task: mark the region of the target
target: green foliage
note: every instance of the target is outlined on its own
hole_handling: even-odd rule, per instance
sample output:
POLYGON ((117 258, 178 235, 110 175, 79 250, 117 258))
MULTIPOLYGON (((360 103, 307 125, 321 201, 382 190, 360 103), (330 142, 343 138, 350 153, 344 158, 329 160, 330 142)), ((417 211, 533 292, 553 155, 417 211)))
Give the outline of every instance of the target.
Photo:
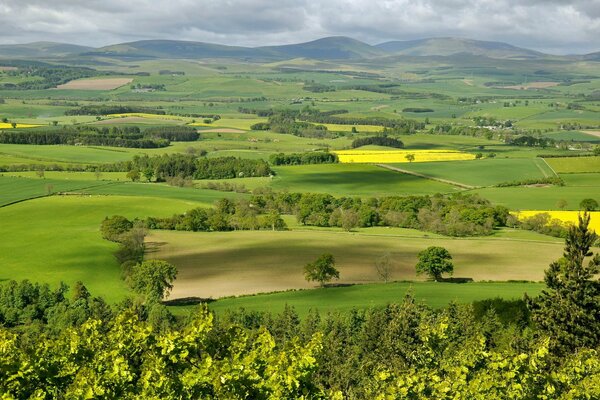
POLYGON ((317 364, 315 357, 321 347, 319 334, 304 344, 292 340, 283 348, 278 347, 272 335, 263 329, 253 334, 245 330, 233 328, 226 330, 219 338, 219 343, 213 340, 213 318, 205 311, 200 313, 182 330, 166 330, 162 333, 143 322, 131 312, 123 312, 107 325, 102 320, 90 319, 78 328, 69 329, 54 337, 20 346, 17 335, 0 328, 0 390, 6 398, 116 398, 127 399, 142 398, 179 399, 184 398, 219 399, 322 399, 322 394, 311 379, 317 364))
POLYGON ((438 281, 442 280, 442 274, 447 273, 452 274, 454 267, 452 261, 452 257, 448 251, 448 250, 442 247, 434 246, 430 246, 418 254, 418 260, 416 267, 417 274, 428 274, 433 280, 438 281))
POLYGON ((111 217, 107 217, 102 221, 100 229, 102 236, 104 239, 116 242, 120 242, 121 238, 123 234, 129 231, 133 228, 133 222, 122 216, 116 215, 111 217))
POLYGON ((304 274, 307 281, 315 281, 319 282, 321 286, 330 281, 334 278, 339 279, 339 271, 335 267, 335 257, 331 254, 324 254, 319 257, 314 262, 306 264, 304 268, 304 274))
POLYGON ((162 301, 169 293, 173 286, 172 284, 177 275, 177 269, 173 265, 161 260, 147 260, 133 266, 127 278, 128 283, 133 291, 145 297, 147 301, 153 303, 162 301))
POLYGON ((579 216, 579 225, 570 227, 566 239, 564 257, 552 263, 545 273, 545 282, 548 290, 543 291, 541 295, 536 298, 528 300, 533 319, 543 333, 551 337, 551 349, 555 355, 564 355, 582 347, 597 348, 600 344, 600 279, 598 275, 600 271, 600 254, 595 254, 590 250, 599 237, 587 228, 591 217, 586 213, 579 216))
POLYGON ((274 165, 295 165, 318 164, 326 164, 339 162, 338 158, 335 154, 327 152, 307 152, 305 153, 299 153, 283 154, 285 153, 272 154, 269 158, 269 162, 274 165))
POLYGON ((370 145, 374 145, 390 147, 397 148, 404 148, 404 143, 400 140, 395 138, 384 136, 374 136, 372 137, 358 138, 352 141, 352 148, 357 148, 363 146, 370 145))
POLYGON ((587 198, 581 201, 579 205, 580 209, 584 211, 595 211, 597 210, 599 206, 598 202, 595 199, 587 198))

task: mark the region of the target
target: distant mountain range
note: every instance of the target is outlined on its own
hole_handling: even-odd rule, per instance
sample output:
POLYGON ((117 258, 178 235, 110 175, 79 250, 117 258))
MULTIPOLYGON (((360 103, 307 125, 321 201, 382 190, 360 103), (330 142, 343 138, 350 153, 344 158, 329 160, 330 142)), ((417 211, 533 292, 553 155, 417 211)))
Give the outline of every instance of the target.
MULTIPOLYGON (((353 60, 382 58, 392 56, 451 56, 463 54, 505 59, 542 59, 554 56, 504 43, 457 38, 432 38, 403 41, 390 41, 376 45, 372 45, 347 37, 328 37, 309 42, 277 46, 249 47, 232 46, 200 42, 168 40, 145 40, 94 48, 60 43, 44 42, 16 45, 0 45, 0 58, 45 58, 77 56, 88 57, 107 57, 137 59, 189 59, 212 58, 232 58, 254 60, 283 60, 293 58, 303 58, 321 60, 353 60)), ((600 61, 600 52, 577 56, 567 56, 579 60, 600 61)))

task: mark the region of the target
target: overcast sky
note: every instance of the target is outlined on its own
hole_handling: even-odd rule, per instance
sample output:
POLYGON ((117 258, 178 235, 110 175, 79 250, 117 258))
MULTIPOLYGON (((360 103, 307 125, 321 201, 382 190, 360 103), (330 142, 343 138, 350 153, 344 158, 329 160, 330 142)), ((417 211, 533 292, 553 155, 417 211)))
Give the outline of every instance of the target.
POLYGON ((554 54, 582 53, 600 50, 600 0, 248 0, 0 0, 0 42, 8 44, 38 41, 56 41, 95 46, 145 39, 173 39, 211 42, 234 45, 253 46, 294 43, 335 35, 349 36, 373 44, 389 40, 406 40, 427 37, 452 36, 501 41, 554 54))

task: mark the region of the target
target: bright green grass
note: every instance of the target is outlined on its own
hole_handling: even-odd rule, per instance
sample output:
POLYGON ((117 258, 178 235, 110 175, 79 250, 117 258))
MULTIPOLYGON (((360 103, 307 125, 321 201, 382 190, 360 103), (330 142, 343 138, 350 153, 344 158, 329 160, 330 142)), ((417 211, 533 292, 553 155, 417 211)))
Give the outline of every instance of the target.
POLYGON ((427 179, 396 172, 370 165, 360 164, 324 164, 322 165, 309 165, 278 167, 274 168, 276 175, 273 179, 271 185, 275 190, 288 190, 292 192, 314 192, 327 193, 337 196, 369 196, 404 195, 416 195, 453 192, 457 191, 457 187, 427 179))
POLYGON ((77 190, 94 187, 104 186, 110 182, 102 181, 86 181, 74 180, 72 181, 61 179, 21 178, 17 177, 4 176, 0 175, 0 206, 1 206, 28 199, 45 196, 51 192, 53 193, 77 190))
POLYGON ((0 153, 19 157, 29 159, 29 163, 37 163, 38 161, 53 162, 61 162, 87 164, 100 163, 105 163, 129 160, 132 156, 128 151, 121 149, 95 147, 56 145, 41 146, 35 145, 26 145, 0 144, 0 153))
MULTIPOLYGON (((126 172, 102 172, 98 175, 94 172, 64 171, 45 171, 43 176, 47 179, 66 180, 72 180, 103 181, 127 181, 126 172)), ((22 171, 18 172, 9 172, 1 173, 1 175, 8 176, 31 178, 38 178, 37 171, 22 171)))
POLYGON ((419 282, 395 282, 386 284, 373 284, 357 285, 346 287, 334 287, 322 289, 304 290, 243 297, 222 299, 209 304, 209 308, 217 313, 242 308, 248 311, 262 311, 274 313, 280 313, 286 305, 293 306, 300 316, 306 316, 310 310, 317 310, 321 313, 332 312, 346 312, 353 309, 376 308, 392 303, 400 303, 406 294, 411 293, 417 301, 422 302, 434 308, 444 307, 451 302, 468 303, 478 300, 498 297, 506 299, 522 299, 525 292, 531 296, 535 296, 542 290, 544 285, 539 283, 469 283, 462 284, 450 283, 419 282))
POLYGON ((569 186, 583 186, 600 187, 600 173, 582 173, 578 174, 574 173, 568 174, 562 174, 561 177, 565 183, 569 186))
POLYGON ((314 285, 306 282, 302 273, 304 265, 324 253, 332 253, 336 259, 336 266, 340 272, 340 283, 371 283, 380 281, 373 266, 376 259, 386 253, 390 253, 394 263, 392 274, 393 280, 416 280, 415 267, 418 253, 428 246, 441 246, 447 248, 452 255, 455 268, 454 276, 482 280, 504 281, 509 280, 542 280, 544 271, 552 261, 560 257, 563 249, 563 241, 551 240, 537 240, 538 235, 526 235, 522 238, 510 232, 494 237, 467 238, 459 239, 413 231, 408 233, 391 229, 387 231, 365 230, 350 233, 331 230, 295 230, 278 232, 266 231, 200 232, 154 231, 148 238, 152 256, 169 261, 178 268, 179 274, 172 293, 173 298, 193 296, 219 298, 225 296, 305 288, 309 288, 314 285))
POLYGON ((554 175, 542 159, 484 159, 472 161, 451 161, 439 163, 414 163, 390 164, 400 168, 429 176, 453 181, 472 186, 491 186, 504 182, 540 178, 554 175))
POLYGON ((559 200, 563 200, 567 201, 567 206, 564 210, 578 210, 580 201, 586 198, 600 199, 600 186, 589 187, 583 186, 550 186, 546 187, 517 187, 489 188, 477 189, 468 193, 476 193, 496 204, 503 205, 513 210, 550 210, 557 209, 557 204, 559 200))
POLYGON ((109 185, 90 188, 85 193, 100 195, 108 195, 150 197, 178 200, 184 202, 188 205, 188 208, 197 207, 198 205, 211 206, 218 200, 224 198, 239 198, 245 196, 244 194, 211 190, 189 187, 176 187, 165 184, 124 182, 109 185))
POLYGON ((548 158, 544 160, 558 173, 569 173, 592 172, 600 172, 600 157, 565 157, 561 158, 548 158))
POLYGON ((600 142, 600 137, 588 134, 583 132, 577 131, 559 131, 555 132, 545 133, 543 136, 556 140, 569 141, 594 142, 600 142))
POLYGON ((116 244, 102 239, 98 230, 103 217, 114 215, 123 215, 129 218, 143 218, 150 215, 167 216, 185 211, 190 207, 190 203, 186 201, 148 197, 96 196, 52 196, 20 203, 0 209, 0 234, 3 239, 3 249, 0 253, 0 280, 12 279, 19 280, 25 279, 57 285, 61 280, 72 286, 78 280, 84 282, 94 295, 101 296, 111 302, 120 301, 127 293, 126 286, 120 278, 121 270, 112 254, 117 248, 116 244))

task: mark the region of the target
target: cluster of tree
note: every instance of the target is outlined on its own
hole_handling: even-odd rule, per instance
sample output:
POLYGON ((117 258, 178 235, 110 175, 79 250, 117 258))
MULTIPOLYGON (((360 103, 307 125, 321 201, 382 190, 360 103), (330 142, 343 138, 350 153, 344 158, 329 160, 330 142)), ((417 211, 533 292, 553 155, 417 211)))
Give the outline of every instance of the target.
POLYGON ((205 189, 221 191, 225 192, 248 193, 249 191, 245 185, 241 184, 224 181, 222 182, 218 182, 208 181, 210 182, 203 183, 201 187, 205 189))
POLYGON ((368 145, 374 145, 390 147, 397 148, 404 148, 404 143, 400 140, 395 138, 381 135, 383 136, 375 136, 355 139, 351 144, 352 148, 356 148, 368 145))
POLYGON ((492 131, 487 128, 479 127, 473 127, 461 126, 449 124, 441 124, 435 126, 429 130, 429 134, 456 135, 468 136, 477 137, 484 137, 488 139, 492 139, 494 135, 492 131))
POLYGON ((321 151, 317 152, 293 153, 283 154, 285 153, 272 154, 269 158, 269 162, 273 165, 294 165, 317 164, 321 164, 338 163, 339 161, 337 156, 332 153, 321 151))
POLYGON ((535 178, 520 180, 506 182, 500 183, 494 186, 501 187, 512 187, 516 186, 539 185, 547 185, 564 186, 565 184, 562 178, 557 176, 552 177, 535 178))
POLYGON ((508 144, 517 146, 538 147, 546 148, 547 147, 551 147, 555 146, 556 142, 554 139, 545 137, 536 137, 528 135, 524 135, 522 136, 510 137, 507 141, 508 144))
MULTIPOLYGON (((327 127, 323 125, 315 125, 311 123, 297 120, 296 112, 291 112, 285 111, 269 116, 268 121, 268 128, 274 132, 304 137, 312 137, 321 138, 328 137, 327 127)), ((263 125, 262 128, 267 127, 263 125)))
POLYGON ((419 113, 428 113, 436 111, 430 108, 429 108, 409 107, 408 108, 404 108, 403 107, 402 112, 419 113))
POLYGON ((197 141, 200 137, 198 130, 190 126, 159 126, 145 129, 143 134, 147 137, 158 138, 165 139, 171 141, 197 141))
POLYGON ((242 230, 258 230, 263 229, 274 230, 285 230, 287 227, 279 212, 275 209, 266 210, 257 208, 247 200, 239 200, 235 202, 228 199, 222 199, 217 202, 215 207, 210 209, 196 208, 188 211, 183 214, 177 214, 170 217, 162 218, 148 217, 145 221, 145 226, 150 229, 159 229, 189 231, 219 231, 242 230))
POLYGON ((250 177, 269 176, 273 174, 267 162, 261 159, 255 160, 232 157, 198 158, 193 155, 183 154, 164 154, 159 156, 137 155, 130 161, 115 164, 115 169, 129 171, 137 171, 145 176, 155 177, 157 181, 165 182, 169 177, 178 177, 196 179, 223 179, 243 177, 250 177))
POLYGON ((303 86, 303 90, 304 90, 315 93, 319 93, 332 92, 336 91, 336 86, 316 83, 310 83, 303 86))
POLYGON ((60 144, 69 145, 88 145, 122 147, 133 148, 155 148, 166 147, 170 144, 169 140, 151 137, 147 137, 145 133, 141 133, 138 127, 114 127, 109 130, 108 128, 98 128, 87 126, 85 127, 62 127, 58 129, 51 129, 47 130, 39 129, 32 130, 0 131, 0 143, 13 144, 56 145, 60 144))
POLYGON ((446 100, 451 99, 451 97, 440 93, 428 92, 415 92, 403 90, 398 88, 401 85, 395 84, 385 84, 371 85, 361 84, 359 85, 355 85, 345 86, 344 89, 349 90, 358 90, 392 95, 395 96, 401 96, 410 99, 423 99, 432 98, 442 100, 446 100))
POLYGON ((85 105, 78 108, 72 109, 65 111, 65 115, 69 116, 86 115, 93 115, 93 116, 114 114, 135 113, 147 113, 163 115, 166 114, 165 111, 159 108, 152 108, 140 106, 112 105, 102 104, 104 105, 85 105))
POLYGON ((98 71, 90 68, 82 67, 75 67, 59 65, 41 64, 29 63, 25 65, 19 65, 17 70, 10 70, 5 72, 12 76, 35 77, 40 79, 25 80, 17 83, 6 83, 2 84, 2 89, 21 90, 42 90, 52 88, 70 81, 78 79, 87 78, 104 75, 111 75, 111 72, 98 71))
POLYGON ((493 117, 483 116, 477 116, 473 118, 473 120, 477 126, 481 127, 488 126, 500 127, 505 128, 509 128, 513 126, 512 121, 508 120, 504 121, 497 120, 497 119, 493 117))
POLYGON ((556 218, 552 218, 550 214, 546 213, 540 213, 532 216, 519 219, 511 215, 507 221, 507 225, 537 232, 543 234, 556 237, 564 238, 567 234, 568 230, 571 225, 570 223, 566 223, 556 218))
MULTIPOLYGON (((207 230, 252 229, 260 229, 264 227, 253 218, 259 215, 279 218, 280 214, 296 215, 297 221, 305 225, 325 227, 341 227, 348 231, 358 227, 385 226, 392 226, 417 229, 453 236, 474 236, 491 234, 496 227, 505 226, 509 213, 504 206, 492 206, 490 202, 475 195, 454 194, 449 196, 444 195, 371 198, 367 200, 347 197, 337 198, 327 194, 307 193, 274 192, 269 189, 255 190, 249 201, 221 199, 214 212, 219 222, 209 226, 207 230), (236 212, 241 216, 251 215, 251 223, 239 224, 240 217, 233 223, 229 222, 229 217, 236 212)), ((173 229, 185 214, 164 221, 174 221, 159 225, 148 225, 149 228, 173 229)))
MULTIPOLYGON (((93 301, 84 285, 78 285, 70 302, 65 300, 66 287, 54 290, 25 283, 7 282, 0 292, 0 315, 23 315, 0 328, 0 392, 12 398, 77 397, 145 398, 310 399, 506 399, 591 399, 600 398, 600 301, 600 255, 590 252, 597 235, 588 230, 589 215, 585 215, 568 232, 564 255, 550 266, 545 274, 546 289, 537 297, 516 301, 488 300, 471 305, 452 304, 435 311, 407 294, 403 300, 383 307, 322 314, 314 310, 302 319, 289 305, 278 315, 241 309, 213 315, 201 306, 189 319, 175 320, 164 306, 150 300, 141 304, 130 300, 109 308, 101 300, 93 301)), ((143 276, 137 293, 148 299, 157 299, 167 291, 174 275, 157 265, 148 264, 137 272, 143 276)), ((325 254, 306 267, 306 277, 316 281, 338 275, 332 255, 325 254)), ((428 256, 447 261, 448 256, 432 249, 428 256)))
POLYGON ((134 90, 142 90, 161 91, 166 91, 166 88, 164 84, 146 84, 136 83, 138 84, 131 85, 131 89, 134 90))

